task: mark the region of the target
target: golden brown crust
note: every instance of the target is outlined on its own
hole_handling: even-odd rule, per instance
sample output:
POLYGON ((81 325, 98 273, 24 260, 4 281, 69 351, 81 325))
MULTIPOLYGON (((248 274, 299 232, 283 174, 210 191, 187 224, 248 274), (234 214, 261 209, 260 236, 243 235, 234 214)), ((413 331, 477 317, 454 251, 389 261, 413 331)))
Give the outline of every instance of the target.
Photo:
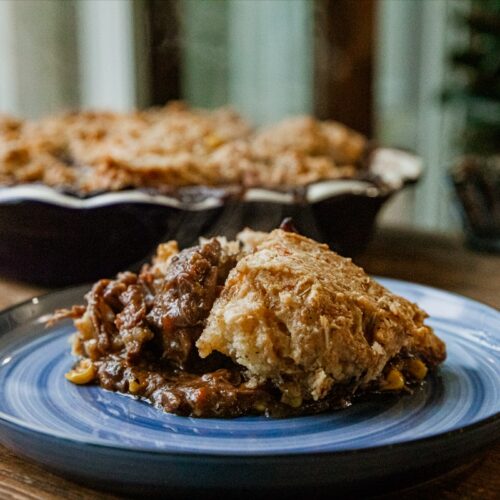
POLYGON ((327 247, 297 234, 275 230, 257 246, 256 251, 241 259, 229 275, 222 293, 211 311, 206 327, 196 344, 202 357, 208 356, 212 351, 219 351, 245 367, 258 383, 269 379, 283 391, 284 401, 299 405, 303 400, 324 398, 335 384, 355 383, 360 386, 367 385, 381 376, 388 362, 403 351, 410 356, 416 355, 424 358, 428 364, 435 365, 445 358, 445 346, 423 322, 426 316, 416 305, 390 292, 370 278, 349 259, 343 258, 331 251, 327 247))
POLYGON ((318 121, 309 116, 299 116, 289 118, 258 133, 253 142, 255 154, 261 157, 270 157, 288 151, 293 151, 304 156, 329 158, 340 165, 355 164, 361 155, 365 146, 366 139, 360 134, 337 122, 331 121, 318 121))
POLYGON ((142 187, 241 184, 245 186, 298 186, 324 179, 354 176, 366 141, 361 135, 336 122, 320 122, 309 117, 291 118, 265 130, 252 134, 249 125, 231 109, 222 108, 211 111, 191 109, 181 103, 172 103, 164 107, 128 113, 115 113, 100 111, 72 112, 35 121, 23 121, 7 116, 0 116, 0 184, 40 182, 53 186, 73 189, 82 192, 122 189, 128 187, 142 187))

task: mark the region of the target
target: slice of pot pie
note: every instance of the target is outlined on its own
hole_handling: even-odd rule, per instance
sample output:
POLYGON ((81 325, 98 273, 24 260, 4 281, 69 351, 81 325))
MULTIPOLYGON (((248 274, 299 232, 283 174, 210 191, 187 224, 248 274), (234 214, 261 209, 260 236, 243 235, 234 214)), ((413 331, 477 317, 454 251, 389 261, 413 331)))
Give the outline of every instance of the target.
POLYGON ((114 280, 100 280, 86 296, 87 305, 56 312, 54 319, 73 317, 77 331, 73 343, 73 351, 80 359, 66 377, 74 383, 96 383, 107 389, 133 395, 169 412, 200 417, 231 417, 248 414, 264 414, 274 416, 298 415, 348 406, 357 395, 382 391, 405 392, 424 380, 428 372, 445 359, 445 345, 424 322, 426 315, 418 306, 390 292, 365 274, 363 270, 321 244, 295 233, 279 229, 269 233, 242 231, 234 242, 220 237, 201 241, 199 245, 179 252, 175 241, 160 245, 152 265, 144 267, 140 274, 122 273, 114 280))
POLYGON ((295 233, 275 230, 257 246, 255 251, 242 258, 230 273, 221 294, 211 310, 206 327, 196 343, 200 356, 205 357, 214 351, 224 354, 246 369, 247 376, 256 386, 269 382, 282 393, 281 401, 298 408, 306 401, 318 401, 326 398, 335 386, 348 384, 353 392, 371 387, 401 389, 405 387, 405 378, 423 378, 428 367, 434 367, 445 358, 445 346, 424 323, 426 314, 414 304, 393 294, 370 278, 350 260, 336 254, 323 245, 295 233))

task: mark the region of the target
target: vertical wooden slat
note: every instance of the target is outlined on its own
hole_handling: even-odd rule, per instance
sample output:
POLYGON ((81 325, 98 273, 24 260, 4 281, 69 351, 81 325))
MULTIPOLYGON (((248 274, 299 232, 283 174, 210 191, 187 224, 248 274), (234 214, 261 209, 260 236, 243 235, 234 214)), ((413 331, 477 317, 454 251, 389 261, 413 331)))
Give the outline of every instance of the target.
POLYGON ((322 119, 336 119, 370 136, 373 130, 373 87, 374 33, 376 0, 316 0, 315 7, 315 114, 322 119))
POLYGON ((151 105, 162 105, 173 99, 179 99, 181 95, 181 57, 180 44, 181 40, 180 31, 180 3, 176 0, 149 0, 147 7, 148 11, 151 65, 150 93, 151 105))

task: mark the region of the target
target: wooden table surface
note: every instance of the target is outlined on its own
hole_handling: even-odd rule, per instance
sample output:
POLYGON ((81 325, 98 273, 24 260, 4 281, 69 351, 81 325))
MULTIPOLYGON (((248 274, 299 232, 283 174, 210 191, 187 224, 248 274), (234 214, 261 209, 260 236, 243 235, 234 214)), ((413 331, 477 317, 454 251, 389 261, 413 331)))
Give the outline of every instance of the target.
MULTIPOLYGON (((372 274, 402 279, 429 285, 465 295, 500 309, 500 256, 476 253, 464 249, 458 238, 439 237, 428 234, 389 230, 378 233, 366 253, 354 260, 372 274)), ((47 472, 38 466, 14 455, 0 445, 0 499, 47 499, 118 498, 102 492, 91 490, 47 472)), ((405 498, 422 498, 430 495, 434 498, 458 499, 469 498, 493 499, 500 497, 500 443, 496 443, 486 454, 460 470, 404 493, 405 498)), ((47 291, 37 287, 0 279, 0 309, 47 291)), ((388 496, 400 499, 402 492, 388 496)))

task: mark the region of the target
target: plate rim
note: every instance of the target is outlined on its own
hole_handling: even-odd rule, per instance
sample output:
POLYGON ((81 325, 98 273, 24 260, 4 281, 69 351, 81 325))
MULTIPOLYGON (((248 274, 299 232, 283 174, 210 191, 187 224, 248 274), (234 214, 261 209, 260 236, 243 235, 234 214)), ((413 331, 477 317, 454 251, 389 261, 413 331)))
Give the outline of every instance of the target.
MULTIPOLYGON (((478 421, 452 430, 425 437, 375 446, 366 446, 354 449, 315 451, 295 451, 287 453, 261 453, 257 452, 237 453, 222 450, 216 453, 200 450, 196 452, 187 450, 166 451, 159 449, 110 442, 106 443, 88 438, 80 438, 41 427, 28 423, 17 417, 12 416, 0 410, 0 424, 9 428, 13 427, 19 432, 30 433, 48 439, 60 440, 71 446, 83 447, 93 449, 113 450, 117 452, 170 457, 182 457, 196 460, 225 459, 230 458, 234 460, 266 460, 278 458, 298 459, 315 458, 329 456, 344 457, 390 451, 396 451, 402 448, 416 448, 439 442, 448 442, 457 436, 466 437, 472 433, 484 427, 488 427, 500 421, 500 411, 478 421)), ((473 303, 495 315, 500 315, 495 308, 482 302, 457 293, 418 283, 392 278, 370 275, 385 287, 385 283, 394 283, 418 288, 473 303)), ((0 311, 0 319, 19 308, 47 298, 73 290, 90 288, 91 284, 81 284, 49 291, 12 305, 0 311)), ((490 441, 491 445, 500 440, 499 435, 490 441)))

